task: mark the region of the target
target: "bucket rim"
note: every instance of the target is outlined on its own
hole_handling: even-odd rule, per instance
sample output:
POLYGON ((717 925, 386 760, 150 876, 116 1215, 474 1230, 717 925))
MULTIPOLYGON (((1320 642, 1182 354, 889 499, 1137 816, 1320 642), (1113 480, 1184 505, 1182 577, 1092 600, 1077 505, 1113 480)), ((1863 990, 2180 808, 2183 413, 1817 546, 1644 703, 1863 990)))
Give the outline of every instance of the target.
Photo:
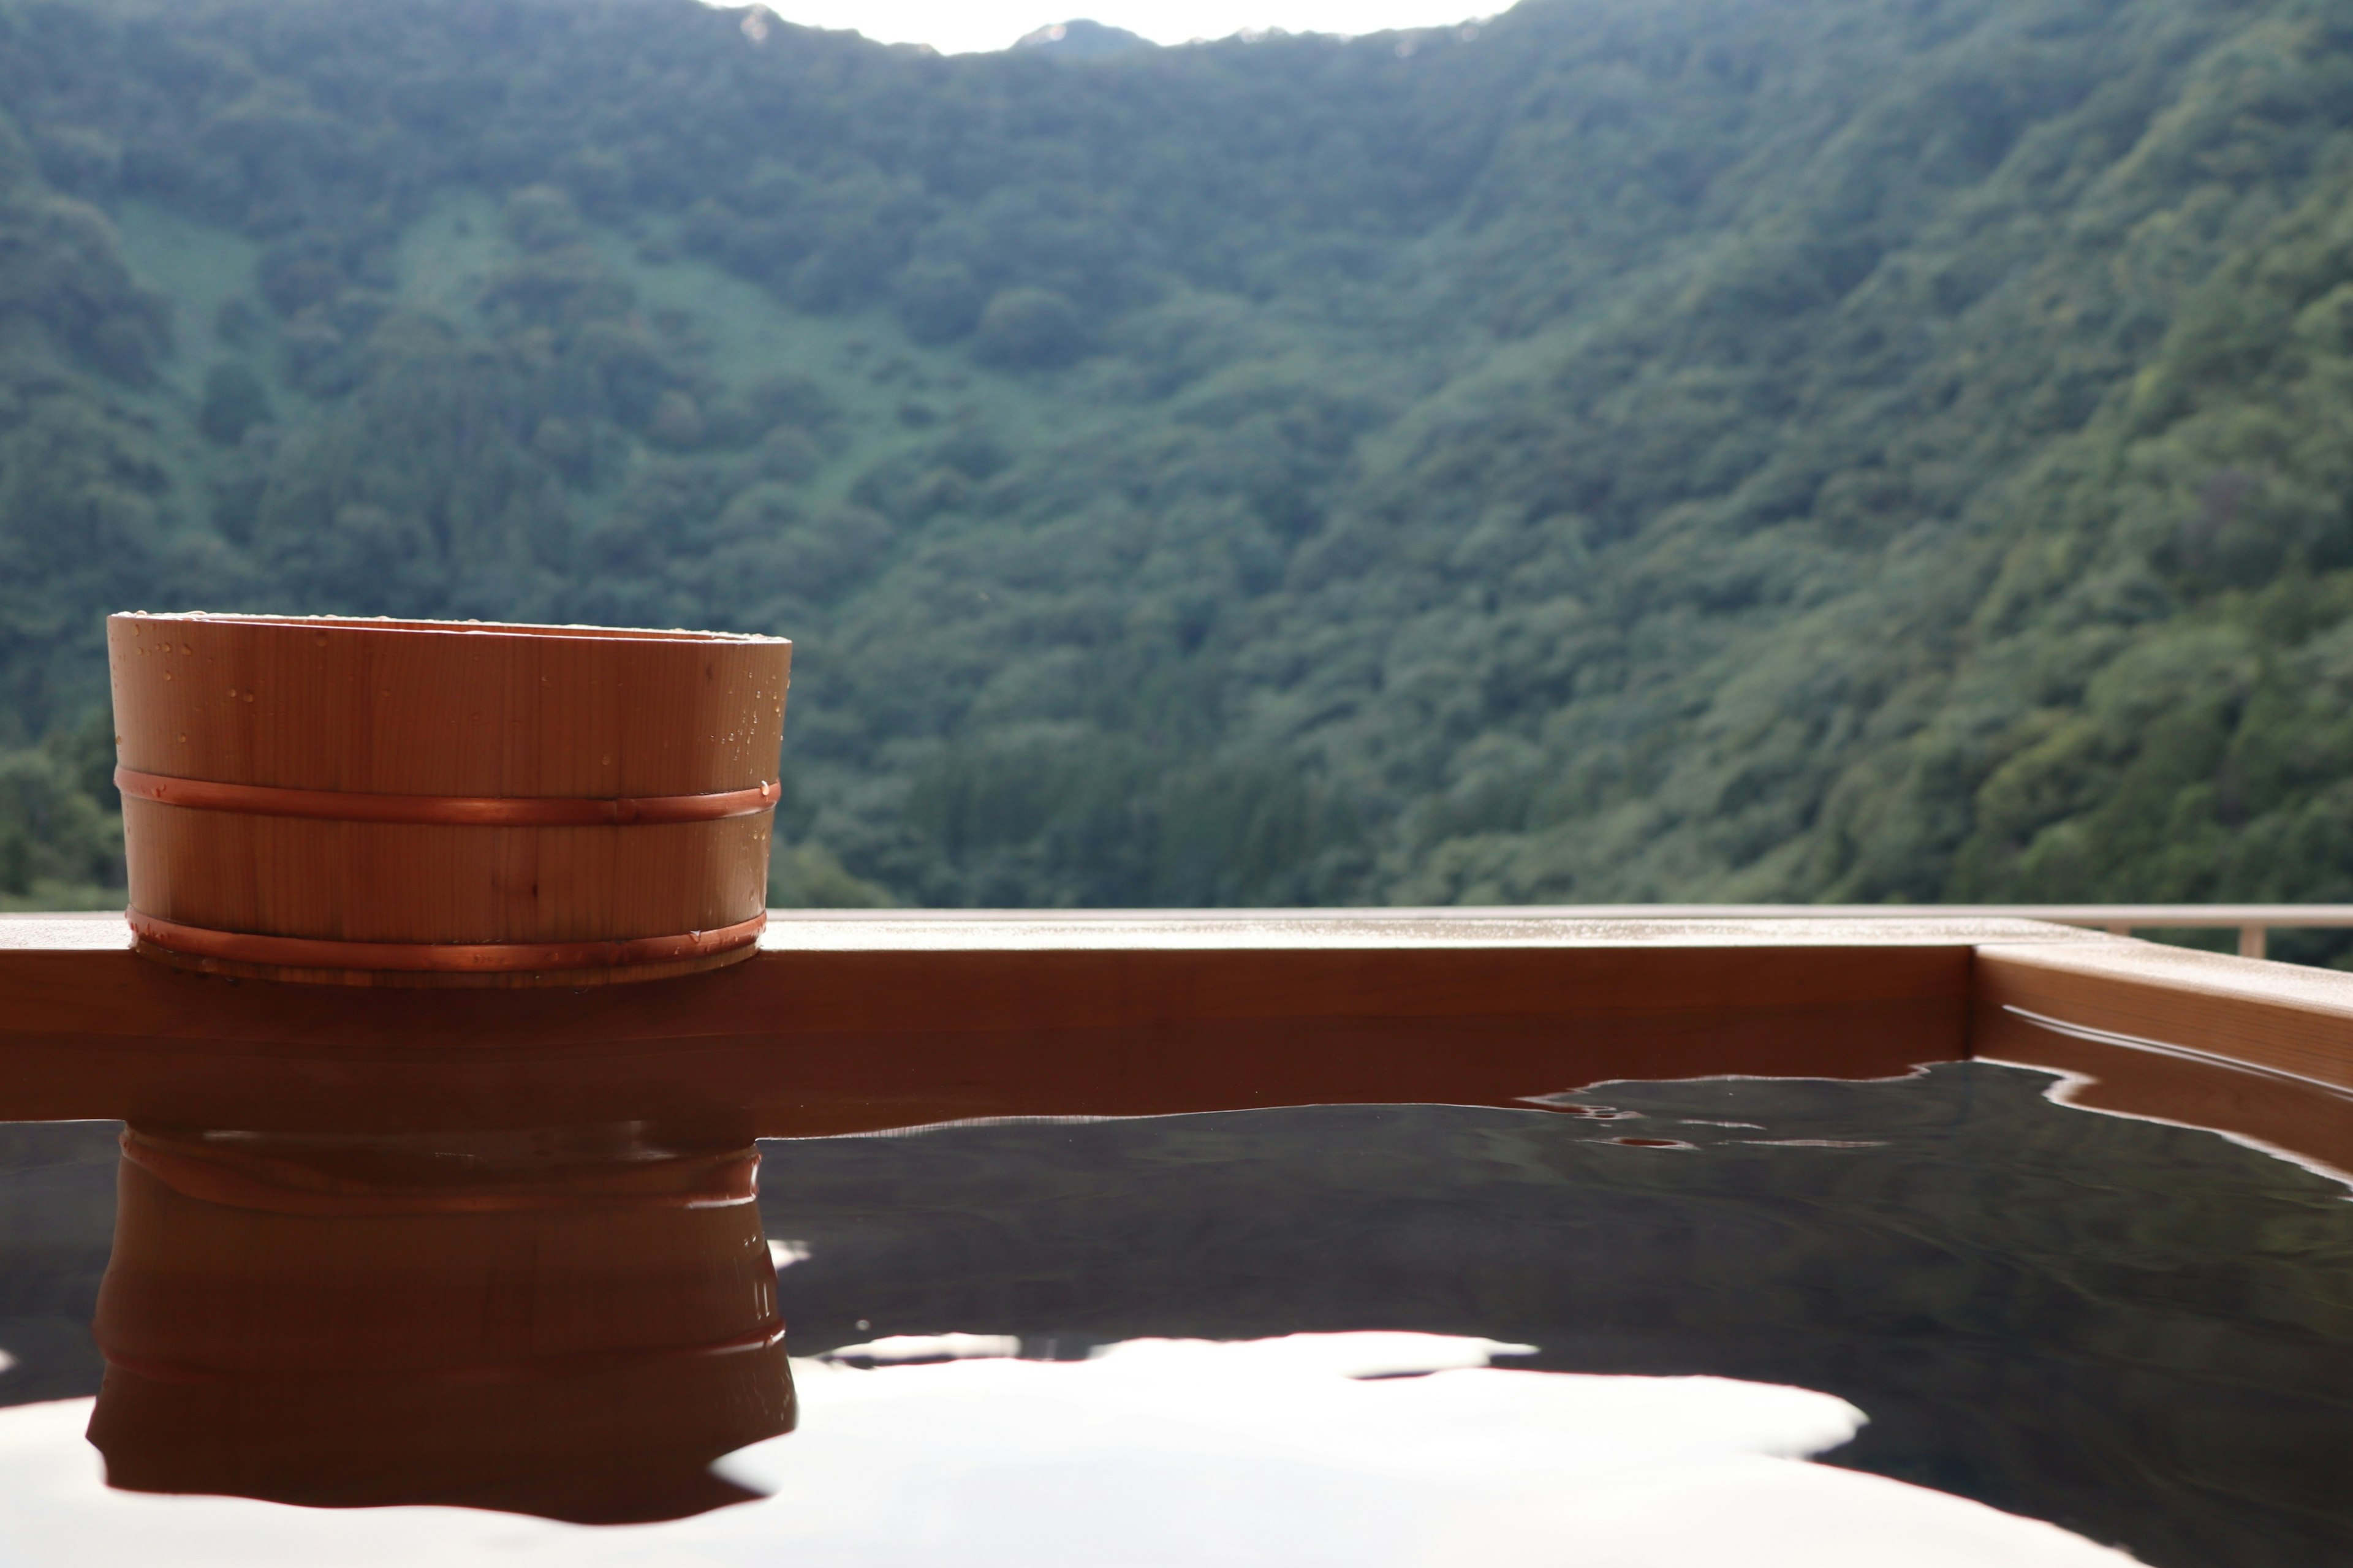
POLYGON ((791 647, 791 639, 773 635, 678 628, 615 627, 584 624, 502 623, 494 621, 415 619, 377 616, 297 616, 229 612, 133 610, 111 613, 108 620, 135 626, 151 623, 247 626, 347 633, 411 633, 430 636, 489 637, 533 641, 604 641, 791 647))

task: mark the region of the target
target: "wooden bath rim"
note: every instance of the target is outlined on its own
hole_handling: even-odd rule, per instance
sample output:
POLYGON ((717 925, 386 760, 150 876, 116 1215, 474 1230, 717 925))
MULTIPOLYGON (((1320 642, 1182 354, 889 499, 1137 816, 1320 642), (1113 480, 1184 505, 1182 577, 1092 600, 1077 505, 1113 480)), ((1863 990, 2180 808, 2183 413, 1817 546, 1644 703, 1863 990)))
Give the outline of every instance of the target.
POLYGON ((0 1121, 101 1118, 259 1129, 448 1130, 671 1119, 733 1138, 878 1132, 978 1118, 1148 1115, 1335 1102, 1524 1105, 1609 1081, 1730 1076, 1883 1079, 1940 1061, 1989 1059, 2058 1074, 2052 1096, 2082 1108, 2204 1127, 2353 1180, 2353 974, 2201 952, 2032 921, 1912 910, 1853 915, 1448 910, 1060 912, 774 910, 732 968, 618 989, 374 990, 242 984, 141 963, 120 915, 0 916, 0 1121))

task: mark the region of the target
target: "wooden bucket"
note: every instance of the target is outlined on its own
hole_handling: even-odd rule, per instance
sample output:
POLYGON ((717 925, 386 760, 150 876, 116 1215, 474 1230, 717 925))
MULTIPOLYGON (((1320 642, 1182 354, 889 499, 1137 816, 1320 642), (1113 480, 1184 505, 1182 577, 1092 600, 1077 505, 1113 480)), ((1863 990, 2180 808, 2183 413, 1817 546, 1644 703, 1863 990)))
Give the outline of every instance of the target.
POLYGON ((692 632, 252 616, 123 614, 109 617, 109 645, 132 929, 140 952, 179 966, 258 977, 367 984, 576 984, 665 977, 748 958, 761 931, 791 644, 777 638, 692 632))

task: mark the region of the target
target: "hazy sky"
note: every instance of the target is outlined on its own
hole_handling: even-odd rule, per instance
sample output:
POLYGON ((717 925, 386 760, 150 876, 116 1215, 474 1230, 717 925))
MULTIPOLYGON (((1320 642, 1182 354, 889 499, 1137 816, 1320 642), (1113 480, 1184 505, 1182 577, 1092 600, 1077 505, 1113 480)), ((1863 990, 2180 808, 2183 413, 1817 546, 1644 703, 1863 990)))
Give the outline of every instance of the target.
POLYGON ((1036 27, 1081 16, 1130 30, 1164 45, 1225 37, 1245 29, 1282 28, 1290 31, 1353 34, 1452 23, 1503 8, 1479 0, 768 0, 769 8, 786 20, 807 26, 854 30, 878 41, 926 43, 945 53, 1003 48, 1036 27))

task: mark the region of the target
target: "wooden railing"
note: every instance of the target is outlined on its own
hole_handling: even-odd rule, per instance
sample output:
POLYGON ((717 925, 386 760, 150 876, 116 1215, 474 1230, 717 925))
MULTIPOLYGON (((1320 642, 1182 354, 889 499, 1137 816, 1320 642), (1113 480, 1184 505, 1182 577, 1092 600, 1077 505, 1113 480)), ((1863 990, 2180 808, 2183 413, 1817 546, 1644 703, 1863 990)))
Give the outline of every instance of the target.
POLYGON ((2353 904, 1575 904, 1344 907, 1278 910, 1240 908, 1009 911, 998 910, 771 910, 771 921, 813 919, 829 923, 893 925, 906 921, 974 923, 1136 921, 1172 929, 1202 924, 1228 925, 1287 915, 1320 922, 1390 921, 1404 917, 1430 921, 1577 918, 1599 921, 1854 920, 1911 922, 1991 919, 2040 921, 2128 935, 2140 931, 2172 929, 2235 929, 2240 955, 2263 959, 2271 929, 2353 929, 2353 904))
POLYGON ((2309 929, 2353 929, 2353 905, 2127 905, 2016 906, 2007 911, 2017 916, 2073 925, 2094 926, 2121 935, 2146 929, 2236 928, 2241 956, 2264 958, 2268 931, 2274 928, 2309 929))
POLYGON ((2274 929, 2353 929, 2353 904, 1781 905, 1660 905, 1551 907, 1547 912, 1607 916, 1700 919, 1709 917, 1842 919, 2003 918, 2024 919, 2105 930, 2119 935, 2152 929, 2235 929, 2241 956, 2264 958, 2268 931, 2274 929))

